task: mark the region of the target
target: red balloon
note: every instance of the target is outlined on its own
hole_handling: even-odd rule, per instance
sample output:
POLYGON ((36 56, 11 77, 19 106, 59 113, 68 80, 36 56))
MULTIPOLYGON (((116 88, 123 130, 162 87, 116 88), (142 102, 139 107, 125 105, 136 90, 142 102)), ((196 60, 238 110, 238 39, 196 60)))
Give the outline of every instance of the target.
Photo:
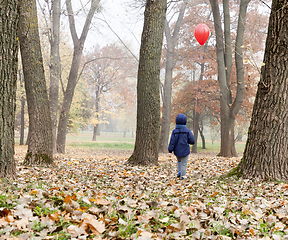
POLYGON ((208 38, 210 33, 208 26, 205 24, 201 24, 197 25, 197 26, 194 31, 194 35, 196 39, 201 46, 204 45, 208 38))

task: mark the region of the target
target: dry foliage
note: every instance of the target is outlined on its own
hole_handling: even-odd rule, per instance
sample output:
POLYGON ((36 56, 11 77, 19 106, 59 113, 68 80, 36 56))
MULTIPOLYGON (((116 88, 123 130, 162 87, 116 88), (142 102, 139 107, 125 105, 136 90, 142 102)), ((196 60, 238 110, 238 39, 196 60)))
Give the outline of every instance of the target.
POLYGON ((69 149, 67 154, 55 155, 55 168, 25 167, 21 165, 26 149, 17 146, 16 150, 17 172, 18 180, 10 182, 2 179, 0 185, 0 239, 180 239, 288 239, 288 184, 280 182, 241 180, 232 178, 221 180, 218 177, 238 164, 240 158, 230 158, 216 157, 212 155, 190 155, 188 170, 188 178, 180 182, 176 177, 176 159, 163 154, 159 158, 161 164, 157 167, 132 167, 124 164, 131 152, 99 151, 69 149))

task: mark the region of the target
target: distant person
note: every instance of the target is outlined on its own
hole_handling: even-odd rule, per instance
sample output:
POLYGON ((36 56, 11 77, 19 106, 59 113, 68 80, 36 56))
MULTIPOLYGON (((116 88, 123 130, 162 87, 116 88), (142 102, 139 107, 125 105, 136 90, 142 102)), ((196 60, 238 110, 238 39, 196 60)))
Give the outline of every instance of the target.
POLYGON ((178 172, 177 177, 179 177, 181 181, 185 179, 187 169, 188 157, 190 153, 190 148, 189 144, 193 144, 195 143, 193 134, 192 134, 191 130, 186 127, 187 119, 186 115, 182 114, 178 114, 176 118, 176 126, 171 135, 170 142, 168 148, 169 153, 175 152, 174 153, 174 154, 177 158, 177 168, 178 172))

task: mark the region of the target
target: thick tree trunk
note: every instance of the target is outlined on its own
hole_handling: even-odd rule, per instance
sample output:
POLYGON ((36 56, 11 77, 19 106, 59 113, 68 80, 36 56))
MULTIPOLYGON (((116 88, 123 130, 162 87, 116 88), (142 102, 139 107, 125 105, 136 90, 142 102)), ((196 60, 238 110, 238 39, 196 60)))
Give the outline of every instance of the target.
POLYGON ((1 24, 0 31, 0 71, 1 75, 0 88, 0 178, 15 178, 15 173, 14 144, 15 106, 16 108, 16 86, 17 78, 18 56, 18 34, 19 12, 19 0, 1 0, 0 13, 1 24))
POLYGON ((217 155, 221 156, 230 157, 237 156, 236 147, 235 149, 234 130, 234 126, 235 118, 231 117, 230 115, 226 116, 222 115, 221 118, 221 140, 220 153, 217 155))
POLYGON ((59 49, 60 41, 60 0, 53 0, 52 7, 52 33, 50 37, 50 44, 51 48, 50 57, 50 85, 49 96, 51 116, 52 123, 53 143, 53 153, 57 152, 56 143, 57 128, 58 102, 59 91, 60 69, 60 53, 59 49))
POLYGON ((28 127, 28 132, 25 145, 29 145, 29 141, 30 131, 28 127))
POLYGON ((163 103, 162 112, 161 127, 159 147, 159 151, 164 153, 168 152, 168 145, 170 129, 171 115, 171 109, 172 87, 172 78, 173 70, 175 63, 175 51, 176 45, 178 38, 180 29, 184 15, 187 4, 187 1, 184 1, 181 6, 180 10, 175 26, 172 37, 171 34, 169 25, 166 19, 165 24, 165 34, 167 42, 166 62, 165 73, 165 78, 163 90, 163 103))
POLYGON ((32 165, 53 164, 52 128, 48 97, 44 72, 38 27, 37 9, 35 0, 22 0, 21 3, 20 20, 19 37, 22 61, 24 76, 26 95, 28 105, 29 123, 29 131, 28 150, 24 162, 25 165, 32 165))
POLYGON ((137 121, 136 138, 134 151, 128 161, 130 164, 151 165, 158 165, 158 155, 160 131, 160 101, 159 88, 160 66, 161 55, 163 39, 164 25, 167 6, 167 0, 147 0, 145 8, 144 21, 144 25, 142 35, 140 51, 140 56, 138 72, 137 91, 137 121))
POLYGON ((57 139, 57 152, 61 153, 65 153, 66 136, 67 126, 71 104, 73 99, 75 89, 77 82, 78 72, 82 55, 84 45, 89 29, 91 22, 100 0, 92 0, 90 9, 85 22, 82 33, 80 38, 78 38, 76 30, 75 21, 71 4, 71 0, 66 0, 66 4, 68 13, 70 30, 73 41, 74 47, 73 57, 66 90, 64 94, 64 98, 60 114, 58 126, 57 139))
POLYGON ((265 65, 261 68, 261 78, 259 83, 253 110, 251 123, 250 124, 246 146, 243 157, 239 165, 234 171, 244 178, 272 179, 277 180, 287 181, 288 177, 288 96, 288 36, 288 9, 287 0, 273 0, 269 23, 264 60, 265 65))

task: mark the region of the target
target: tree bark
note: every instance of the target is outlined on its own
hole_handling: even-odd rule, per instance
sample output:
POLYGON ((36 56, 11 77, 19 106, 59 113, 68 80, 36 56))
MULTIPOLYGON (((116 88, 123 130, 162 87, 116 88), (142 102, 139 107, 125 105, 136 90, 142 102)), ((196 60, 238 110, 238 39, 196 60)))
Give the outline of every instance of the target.
POLYGON ((100 135, 98 134, 99 118, 99 108, 100 100, 100 96, 99 96, 101 93, 99 86, 96 86, 95 96, 96 94, 95 104, 96 120, 96 124, 94 124, 94 128, 93 133, 92 141, 96 141, 97 135, 100 135))
POLYGON ((144 19, 144 24, 141 41, 139 66, 138 70, 137 89, 137 119, 136 138, 134 151, 128 160, 128 163, 135 165, 135 164, 144 165, 158 165, 158 159, 159 142, 160 132, 160 99, 159 88, 160 66, 161 55, 163 40, 164 25, 167 6, 167 0, 147 0, 145 8, 144 19))
MULTIPOLYGON (((197 112, 198 98, 198 94, 199 90, 198 86, 199 84, 203 79, 205 67, 205 61, 204 63, 205 58, 203 55, 203 62, 200 63, 200 74, 198 82, 196 83, 197 85, 196 91, 195 106, 193 117, 195 118, 193 119, 194 125, 193 129, 195 144, 192 145, 192 153, 197 153, 198 137, 199 125, 199 121, 201 114, 202 113, 197 112)), ((203 52, 207 52, 207 48, 208 46, 207 41, 205 45, 204 44, 203 52)))
POLYGON ((50 83, 49 96, 51 116, 52 123, 53 143, 53 152, 55 153, 57 152, 56 143, 57 128, 58 102, 59 91, 60 69, 60 53, 59 49, 60 41, 60 0, 53 0, 52 7, 52 33, 49 38, 50 46, 51 47, 50 52, 50 83))
POLYGON ((242 49, 245 26, 247 7, 250 0, 241 0, 240 5, 236 40, 235 49, 235 57, 237 76, 237 90, 234 102, 232 104, 232 95, 229 84, 230 80, 232 59, 230 56, 232 54, 231 47, 230 26, 229 4, 228 0, 223 1, 224 20, 225 48, 224 47, 224 41, 218 0, 210 0, 214 19, 214 25, 216 36, 216 50, 218 70, 218 80, 220 88, 220 104, 221 126, 221 143, 219 156, 231 157, 237 155, 235 147, 234 134, 234 126, 235 118, 241 107, 243 101, 245 88, 244 76, 243 55, 242 49))
POLYGON ((206 149, 206 144, 205 137, 203 131, 204 130, 199 128, 199 132, 202 142, 202 149, 206 149))
MULTIPOLYGON (((24 145, 24 138, 25 122, 25 104, 26 100, 24 96, 24 93, 22 93, 21 96, 21 111, 20 120, 21 118, 20 123, 20 145, 24 145)), ((22 90, 23 86, 24 80, 22 80, 22 75, 21 71, 17 72, 19 73, 19 80, 21 84, 20 86, 22 90)))
POLYGON ((29 131, 28 150, 24 162, 25 165, 47 165, 53 163, 52 125, 47 91, 40 43, 37 14, 36 1, 34 0, 21 0, 19 37, 22 61, 24 76, 26 95, 28 105, 29 123, 29 131))
POLYGON ((25 122, 25 117, 24 119, 25 113, 25 103, 26 101, 24 96, 22 96, 21 99, 21 116, 20 131, 20 145, 24 145, 24 138, 25 122))
POLYGON ((65 153, 66 137, 67 125, 69 117, 69 114, 74 94, 75 89, 77 82, 78 72, 82 55, 84 45, 89 29, 91 22, 100 0, 92 0, 90 9, 85 22, 80 38, 78 38, 76 30, 72 7, 71 0, 66 0, 66 4, 69 18, 69 22, 70 30, 73 41, 74 47, 72 63, 68 79, 68 83, 64 95, 63 103, 61 109, 58 126, 57 139, 57 152, 61 153, 65 153))
MULTIPOLYGON (((192 145, 192 153, 197 153, 197 147, 198 135, 199 123, 200 113, 196 112, 196 110, 194 110, 193 127, 193 132, 194 136, 195 144, 192 145)), ((197 99, 196 100, 197 102, 197 99)))
POLYGON ((16 90, 18 59, 18 36, 19 14, 19 0, 1 0, 0 13, 1 24, 0 33, 0 71, 1 75, 0 88, 0 178, 14 178, 16 173, 16 168, 14 156, 14 132, 15 118, 16 96, 16 90))
POLYGON ((168 145, 170 129, 171 115, 171 109, 172 87, 172 79, 173 69, 175 65, 175 51, 176 45, 178 38, 180 29, 184 15, 186 7, 188 2, 184 1, 181 6, 179 14, 174 28, 173 35, 171 36, 170 29, 167 19, 165 22, 165 33, 167 44, 166 58, 165 77, 164 85, 163 90, 163 103, 162 112, 161 127, 159 147, 159 151, 164 153, 168 152, 168 145))
POLYGON ((287 181, 288 177, 288 96, 288 32, 288 9, 287 0, 273 0, 269 23, 264 59, 264 65, 261 70, 261 77, 259 82, 250 125, 245 149, 243 157, 239 165, 233 172, 244 178, 270 179, 283 181, 287 181))

